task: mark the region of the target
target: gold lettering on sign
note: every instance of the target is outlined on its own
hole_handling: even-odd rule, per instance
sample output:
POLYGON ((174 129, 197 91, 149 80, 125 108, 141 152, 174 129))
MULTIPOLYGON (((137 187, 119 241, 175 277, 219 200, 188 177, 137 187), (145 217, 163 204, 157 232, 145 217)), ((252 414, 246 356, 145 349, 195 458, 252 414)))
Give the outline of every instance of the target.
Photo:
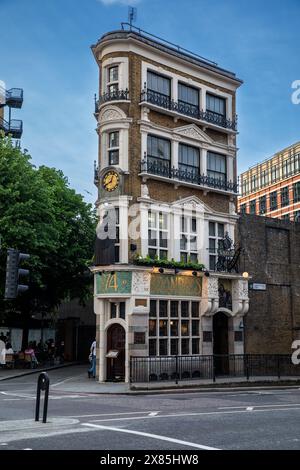
POLYGON ((118 289, 117 276, 115 272, 113 275, 111 274, 108 275, 106 286, 106 290, 110 289, 114 289, 115 291, 115 293, 118 289))

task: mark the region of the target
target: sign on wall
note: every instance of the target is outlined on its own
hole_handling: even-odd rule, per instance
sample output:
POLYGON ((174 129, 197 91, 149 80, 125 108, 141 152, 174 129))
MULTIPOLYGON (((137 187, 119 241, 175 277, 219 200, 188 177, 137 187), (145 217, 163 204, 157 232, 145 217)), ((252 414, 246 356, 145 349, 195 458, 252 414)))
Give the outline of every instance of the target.
POLYGON ((110 294, 131 294, 132 284, 132 272, 120 271, 119 272, 109 273, 111 272, 102 273, 102 276, 98 272, 96 279, 96 291, 97 295, 110 294))
POLYGON ((202 278, 198 277, 181 275, 151 274, 150 295, 159 295, 182 296, 201 297, 202 291, 202 278))

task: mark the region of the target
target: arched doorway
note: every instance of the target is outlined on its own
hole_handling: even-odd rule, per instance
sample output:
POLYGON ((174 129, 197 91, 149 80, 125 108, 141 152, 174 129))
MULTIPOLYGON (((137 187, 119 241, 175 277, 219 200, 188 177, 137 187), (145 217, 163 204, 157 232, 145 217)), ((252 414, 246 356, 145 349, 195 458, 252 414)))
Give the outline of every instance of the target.
POLYGON ((117 351, 117 357, 107 357, 107 380, 125 380, 125 331, 123 327, 119 324, 113 324, 108 328, 107 333, 107 353, 110 353, 112 351, 117 351))
POLYGON ((228 355, 229 351, 228 334, 228 317, 225 313, 221 312, 217 312, 213 318, 213 353, 215 356, 214 361, 215 371, 216 375, 227 375, 229 372, 229 362, 228 355))

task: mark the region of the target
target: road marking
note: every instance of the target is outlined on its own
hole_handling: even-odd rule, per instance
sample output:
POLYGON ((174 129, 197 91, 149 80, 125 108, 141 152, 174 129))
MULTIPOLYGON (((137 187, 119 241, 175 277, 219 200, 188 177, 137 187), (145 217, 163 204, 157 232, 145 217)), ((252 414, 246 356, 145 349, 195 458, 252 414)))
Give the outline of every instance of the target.
POLYGON ((249 411, 253 411, 254 408, 252 407, 247 407, 246 410, 249 411))
MULTIPOLYGON (((198 412, 190 413, 169 414, 153 416, 146 415, 148 416, 129 417, 111 418, 105 419, 91 420, 91 422, 97 422, 120 421, 135 420, 152 419, 176 417, 186 417, 193 416, 197 417, 213 415, 217 415, 236 414, 249 413, 245 408, 238 410, 219 411, 205 412, 196 413, 198 412)), ((273 409, 267 408, 269 409, 253 409, 252 413, 265 412, 274 412, 294 410, 300 410, 300 408, 290 408, 278 409, 271 408, 273 409)))
POLYGON ((155 412, 151 411, 139 411, 137 412, 128 412, 112 413, 98 414, 80 415, 76 415, 68 416, 68 418, 87 418, 101 416, 118 416, 125 415, 144 414, 159 413, 159 411, 155 412))
POLYGON ((158 412, 153 412, 149 413, 149 416, 153 416, 151 417, 156 416, 157 416, 158 412))
POLYGON ((65 379, 59 382, 55 383, 54 384, 50 386, 50 388, 54 388, 55 387, 71 380, 75 378, 79 378, 78 377, 83 375, 81 374, 77 375, 79 374, 75 375, 77 376, 73 376, 65 379))
POLYGON ((31 448, 24 448, 23 450, 27 451, 31 451, 33 449, 31 448))
POLYGON ((223 407, 221 407, 217 408, 221 410, 238 409, 258 408, 273 407, 275 408, 280 407, 290 407, 292 408, 296 406, 297 408, 298 406, 299 408, 300 404, 296 403, 295 404, 292 403, 288 404, 272 404, 256 405, 252 405, 247 407, 246 405, 244 406, 223 407))
POLYGON ((6 392, 1 391, 0 393, 3 395, 8 396, 13 396, 15 397, 28 399, 29 397, 29 399, 36 398, 35 396, 26 395, 22 394, 23 395, 19 394, 6 392))
POLYGON ((219 450, 221 449, 206 446, 195 443, 190 442, 164 436, 137 431, 130 430, 113 427, 110 427, 88 423, 82 423, 82 426, 85 426, 99 429, 109 431, 119 432, 127 434, 131 434, 150 438, 169 442, 200 449, 205 450, 219 450))
POLYGON ((0 443, 1 446, 7 446, 9 444, 7 443, 0 443))

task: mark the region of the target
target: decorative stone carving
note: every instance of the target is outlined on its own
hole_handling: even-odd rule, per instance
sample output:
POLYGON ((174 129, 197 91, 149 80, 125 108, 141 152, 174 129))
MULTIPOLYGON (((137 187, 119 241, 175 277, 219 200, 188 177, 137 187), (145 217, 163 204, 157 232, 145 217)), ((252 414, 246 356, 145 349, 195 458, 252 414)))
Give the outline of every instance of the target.
POLYGON ((125 114, 121 109, 116 106, 110 106, 112 107, 102 109, 99 116, 99 121, 102 125, 103 123, 104 122, 111 121, 115 120, 126 119, 126 115, 125 114))
POLYGON ((145 106, 142 106, 141 109, 141 119, 144 121, 149 121, 149 117, 150 109, 145 106))
POLYGON ((147 184, 142 184, 141 187, 141 197, 144 198, 150 198, 149 194, 149 190, 147 184))
POLYGON ((212 143, 212 139, 204 132, 195 125, 191 125, 186 126, 182 127, 176 128, 174 130, 174 134, 179 134, 179 135, 191 138, 201 142, 212 143))
POLYGON ((133 272, 132 283, 132 291, 133 295, 143 295, 147 296, 150 295, 150 273, 146 272, 133 272))

